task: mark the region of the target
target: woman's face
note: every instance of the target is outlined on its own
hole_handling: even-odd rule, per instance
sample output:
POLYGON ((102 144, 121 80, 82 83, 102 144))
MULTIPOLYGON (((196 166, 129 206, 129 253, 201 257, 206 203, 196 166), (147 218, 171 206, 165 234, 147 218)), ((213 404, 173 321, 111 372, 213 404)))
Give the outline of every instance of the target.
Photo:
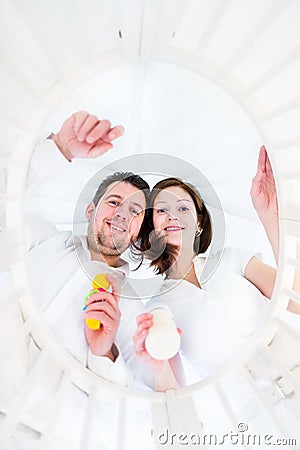
POLYGON ((154 229, 163 232, 166 238, 166 242, 183 248, 193 248, 195 234, 198 228, 198 223, 196 209, 192 198, 189 193, 179 186, 173 186, 160 191, 154 200, 153 209, 153 221, 154 229))

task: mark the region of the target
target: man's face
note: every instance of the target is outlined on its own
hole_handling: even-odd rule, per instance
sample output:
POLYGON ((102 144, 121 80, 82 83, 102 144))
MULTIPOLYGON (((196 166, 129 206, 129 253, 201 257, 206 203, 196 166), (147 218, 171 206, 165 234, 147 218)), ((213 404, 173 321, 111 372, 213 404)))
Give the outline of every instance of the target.
POLYGON ((138 236, 145 212, 146 204, 145 196, 143 191, 124 181, 119 181, 111 184, 99 202, 96 208, 91 202, 87 208, 86 215, 89 220, 88 233, 88 242, 91 249, 96 252, 108 256, 118 256, 128 248, 132 240, 134 241, 138 236))

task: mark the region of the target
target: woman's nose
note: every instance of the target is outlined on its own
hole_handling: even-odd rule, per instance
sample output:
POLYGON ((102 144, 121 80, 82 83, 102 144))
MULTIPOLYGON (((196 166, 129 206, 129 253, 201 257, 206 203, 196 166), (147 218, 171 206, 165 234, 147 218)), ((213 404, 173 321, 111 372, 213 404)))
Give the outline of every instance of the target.
POLYGON ((178 220, 177 215, 175 212, 169 212, 168 220, 178 220))

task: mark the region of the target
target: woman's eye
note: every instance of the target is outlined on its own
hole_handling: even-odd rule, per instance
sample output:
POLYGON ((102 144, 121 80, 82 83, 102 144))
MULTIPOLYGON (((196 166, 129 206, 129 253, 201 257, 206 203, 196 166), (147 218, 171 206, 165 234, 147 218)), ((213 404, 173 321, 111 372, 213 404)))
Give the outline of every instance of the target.
POLYGON ((168 210, 165 208, 159 208, 161 209, 156 209, 156 212, 159 213, 164 213, 168 210))
POLYGON ((185 206, 183 206, 178 209, 181 211, 189 211, 189 208, 185 206))

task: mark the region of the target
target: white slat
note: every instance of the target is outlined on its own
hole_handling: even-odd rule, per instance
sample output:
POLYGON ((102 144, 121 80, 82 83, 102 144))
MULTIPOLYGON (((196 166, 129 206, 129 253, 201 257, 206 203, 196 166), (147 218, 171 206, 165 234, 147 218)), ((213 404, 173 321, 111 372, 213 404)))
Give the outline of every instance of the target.
POLYGON ((118 419, 117 421, 116 428, 118 431, 117 435, 116 442, 115 450, 122 450, 125 448, 126 440, 126 411, 127 413, 126 406, 126 401, 125 397, 122 397, 119 402, 118 407, 118 419))
POLYGON ((21 256, 21 246, 19 240, 18 242, 19 231, 17 227, 13 227, 11 228, 7 228, 0 232, 0 246, 1 250, 0 257, 0 271, 4 270, 11 266, 20 260, 21 256))
POLYGON ((300 237, 300 223, 299 221, 284 219, 280 219, 280 222, 282 222, 284 227, 284 229, 288 235, 294 236, 296 237, 300 237))
POLYGON ((300 305, 300 294, 291 289, 284 288, 282 291, 285 295, 289 297, 289 299, 291 299, 300 305))
POLYGON ((300 260, 290 258, 289 257, 286 261, 287 264, 294 267, 298 269, 300 269, 300 260))
POLYGON ((296 58, 299 58, 300 50, 300 44, 295 47, 291 49, 283 58, 278 61, 269 69, 258 79, 251 85, 242 93, 246 96, 250 96, 254 94, 257 90, 261 89, 265 85, 266 85, 276 76, 282 71, 286 69, 288 65, 294 62, 296 58))
MULTIPOLYGON (((286 203, 284 206, 284 210, 285 218, 290 220, 297 221, 300 229, 300 204, 286 203)), ((299 194, 299 201, 300 199, 300 192, 299 194)))
MULTIPOLYGON (((170 423, 169 419, 167 406, 166 402, 160 401, 162 402, 153 401, 151 405, 153 436, 154 448, 157 450, 162 450, 162 445, 160 441, 160 436, 164 434, 166 430, 170 430, 170 423)), ((166 448, 171 448, 167 446, 163 446, 166 448)))
POLYGON ((299 346, 300 338, 300 333, 299 331, 295 329, 290 327, 287 323, 277 317, 274 317, 273 321, 274 320, 279 328, 279 329, 283 330, 285 334, 289 336, 294 340, 296 345, 299 346))
POLYGON ((15 400, 12 405, 10 410, 5 417, 2 423, 0 431, 0 441, 5 449, 5 444, 8 440, 12 433, 17 423, 22 412, 23 405, 26 401, 27 397, 30 395, 31 389, 38 381, 41 375, 42 370, 49 356, 48 351, 46 350, 42 350, 39 355, 37 359, 31 369, 30 373, 24 381, 21 389, 15 400))
POLYGON ((265 395, 258 387, 254 379, 249 371, 247 367, 241 366, 241 374, 247 382, 253 394, 256 401, 261 408, 262 412, 264 412, 271 421, 278 431, 280 433, 284 436, 286 435, 285 431, 282 426, 281 422, 274 412, 274 406, 265 395))
POLYGON ((50 416, 51 417, 47 425, 47 427, 42 436, 40 444, 40 450, 47 450, 51 447, 53 435, 55 430, 55 427, 59 419, 59 415, 63 404, 64 398, 66 394, 71 382, 70 375, 68 372, 64 372, 60 381, 57 392, 55 398, 54 404, 50 416))
MULTIPOLYGON (((289 370, 283 362, 272 350, 272 346, 268 346, 260 345, 260 350, 271 363, 278 368, 282 376, 288 380, 291 385, 292 385, 294 390, 300 392, 300 380, 294 375, 292 371, 289 370)), ((298 363, 300 363, 300 357, 299 355, 299 359, 298 363)))
POLYGON ((143 3, 138 0, 125 0, 120 3, 120 32, 122 37, 121 46, 123 56, 128 57, 139 57, 140 53, 141 38, 143 15, 143 3))
POLYGON ((33 323, 33 319, 29 319, 28 321, 24 322, 24 324, 20 327, 19 331, 15 333, 7 339, 6 340, 4 344, 3 343, 1 344, 0 353, 0 361, 3 363, 8 356, 12 353, 15 348, 19 346, 19 344, 27 338, 32 328, 33 323))
POLYGON ((79 450, 88 450, 90 441, 90 437, 92 432, 93 418, 94 411, 96 406, 97 396, 97 389, 95 385, 94 385, 90 387, 89 394, 89 398, 86 410, 86 412, 82 429, 82 434, 80 443, 79 448, 79 450))
POLYGON ((231 72, 238 65, 241 60, 247 56, 247 54, 276 19, 289 4, 289 1, 283 0, 274 0, 264 15, 254 28, 251 29, 251 30, 239 47, 235 53, 230 59, 226 65, 225 70, 227 72, 231 72))
MULTIPOLYGON (((216 392, 217 392, 226 412, 234 431, 237 433, 240 431, 237 428, 237 424, 239 423, 239 419, 234 412, 231 406, 229 399, 224 390, 221 386, 220 383, 216 382, 214 386, 215 386, 216 392)), ((240 447, 240 445, 236 447, 238 449, 251 450, 251 447, 242 445, 240 447)))

